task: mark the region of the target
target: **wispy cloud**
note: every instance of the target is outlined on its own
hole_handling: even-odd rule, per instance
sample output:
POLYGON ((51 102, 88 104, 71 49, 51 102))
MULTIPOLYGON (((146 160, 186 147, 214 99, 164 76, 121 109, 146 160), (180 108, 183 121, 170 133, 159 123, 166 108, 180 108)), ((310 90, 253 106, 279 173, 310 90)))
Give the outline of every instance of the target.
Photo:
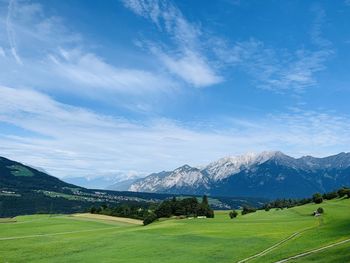
POLYGON ((152 48, 153 53, 157 55, 158 57, 170 71, 177 75, 187 82, 197 87, 201 87, 216 84, 222 81, 223 78, 215 74, 203 58, 199 54, 194 52, 190 50, 186 50, 185 52, 180 54, 170 55, 157 48, 152 48))
POLYGON ((0 56, 2 57, 6 57, 5 51, 1 46, 0 48, 0 56))
POLYGON ((173 46, 162 44, 152 42, 150 49, 154 55, 156 55, 169 71, 195 87, 202 87, 214 85, 223 81, 223 77, 218 74, 215 66, 215 62, 209 59, 202 50, 201 41, 201 30, 192 23, 187 20, 176 6, 169 1, 147 0, 123 0, 124 5, 138 15, 146 18, 153 22, 161 32, 166 32, 170 37, 173 43, 173 46))
POLYGON ((149 45, 150 49, 171 72, 191 84, 198 87, 216 84, 224 80, 224 77, 217 73, 218 68, 222 69, 227 67, 240 68, 253 77, 254 83, 257 87, 281 93, 289 91, 300 92, 317 84, 316 74, 326 68, 325 64, 334 52, 331 42, 322 36, 322 27, 326 18, 324 10, 319 7, 314 7, 311 11, 315 17, 310 30, 310 40, 314 47, 308 49, 303 46, 293 51, 283 48, 270 47, 262 41, 255 38, 233 43, 222 37, 213 35, 205 38, 200 27, 196 27, 193 23, 188 22, 179 9, 169 1, 124 0, 124 5, 137 14, 148 19, 154 23, 161 32, 166 32, 171 38, 175 44, 175 48, 162 43, 167 49, 156 43, 149 45), (212 54, 216 56, 209 59, 207 54, 212 54))
POLYGON ((11 158, 44 168, 55 176, 74 176, 109 175, 125 173, 132 171, 142 174, 168 169, 172 169, 185 163, 196 165, 208 162, 228 154, 237 154, 248 151, 260 151, 268 149, 278 149, 297 156, 304 154, 324 155, 346 150, 346 145, 350 144, 350 117, 331 112, 309 111, 294 109, 287 113, 278 113, 262 117, 256 120, 226 119, 227 124, 226 128, 218 130, 203 125, 197 129, 193 123, 187 125, 168 119, 150 119, 144 122, 99 114, 80 107, 76 107, 60 103, 45 95, 31 90, 16 89, 5 87, 0 87, 0 125, 9 124, 37 135, 8 135, 0 133, 1 154, 11 158))
POLYGON ((315 7, 311 10, 315 17, 310 30, 310 40, 313 46, 309 48, 302 47, 293 51, 283 48, 277 48, 269 46, 262 41, 252 37, 250 40, 237 42, 232 44, 221 38, 214 38, 213 43, 214 51, 221 61, 234 68, 240 68, 252 76, 256 86, 265 89, 280 93, 284 93, 289 91, 298 93, 317 84, 317 79, 316 74, 321 71, 326 69, 326 63, 335 52, 330 41, 323 37, 322 32, 322 27, 326 18, 324 10, 319 7, 315 7))
POLYGON ((151 92, 158 92, 170 90, 175 87, 175 84, 160 74, 155 74, 148 71, 129 68, 121 68, 115 67, 105 62, 103 59, 92 53, 85 53, 80 50, 68 50, 60 49, 57 53, 59 55, 49 55, 49 58, 53 63, 52 69, 62 77, 67 78, 76 84, 86 86, 96 90, 106 89, 111 91, 115 91, 123 93, 139 95, 151 92))
POLYGON ((301 92, 306 88, 313 86, 317 83, 315 74, 325 69, 326 68, 324 64, 333 53, 333 50, 324 49, 315 51, 311 51, 306 49, 300 49, 290 53, 283 50, 277 51, 271 48, 265 47, 264 43, 256 40, 251 40, 248 42, 238 43, 236 48, 243 50, 238 59, 240 61, 236 65, 243 68, 254 77, 257 86, 261 88, 278 92, 284 92, 288 91, 301 92))
POLYGON ((13 28, 12 19, 12 15, 14 7, 15 3, 16 4, 15 0, 10 0, 8 6, 8 12, 6 20, 6 28, 7 30, 8 40, 10 47, 11 52, 18 64, 22 65, 23 63, 19 55, 18 56, 17 47, 15 33, 13 28))
POLYGON ((98 100, 109 101, 110 105, 118 103, 118 107, 127 108, 132 111, 145 112, 152 108, 153 100, 157 99, 159 95, 171 94, 179 88, 178 81, 165 72, 146 65, 122 66, 107 60, 96 53, 96 49, 92 48, 95 44, 88 41, 70 28, 61 17, 47 15, 41 4, 19 0, 10 0, 5 17, 0 17, 0 21, 5 21, 0 27, 6 34, 5 39, 0 37, 0 85, 7 85, 33 88, 50 93, 61 93, 98 100))

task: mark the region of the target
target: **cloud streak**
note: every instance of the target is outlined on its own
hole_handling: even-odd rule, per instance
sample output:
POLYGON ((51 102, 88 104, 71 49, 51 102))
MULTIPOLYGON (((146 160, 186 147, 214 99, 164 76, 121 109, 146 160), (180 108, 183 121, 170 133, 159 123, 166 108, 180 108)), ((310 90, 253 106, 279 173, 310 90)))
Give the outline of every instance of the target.
POLYGON ((223 81, 223 77, 218 74, 214 61, 212 61, 201 51, 203 48, 201 44, 201 30, 186 19, 178 8, 169 1, 147 0, 123 0, 124 5, 138 15, 144 17, 154 23, 161 32, 166 32, 172 41, 173 46, 162 43, 161 45, 153 42, 149 45, 149 41, 145 41, 149 46, 149 49, 164 65, 169 71, 194 87, 204 87, 214 85, 223 81))
POLYGON ((15 4, 15 0, 10 0, 8 6, 8 11, 6 21, 6 27, 9 45, 10 45, 10 49, 13 56, 14 57, 18 64, 22 65, 23 63, 17 51, 17 47, 14 29, 13 30, 12 18, 12 14, 15 4))
POLYGON ((72 106, 58 102, 44 94, 31 90, 16 89, 0 86, 0 123, 13 126, 21 130, 30 131, 32 135, 11 135, 0 133, 0 147, 2 155, 40 167, 59 177, 118 175, 132 173, 145 174, 162 170, 172 169, 185 163, 193 165, 203 164, 228 154, 239 154, 247 151, 278 150, 297 156, 304 154, 325 155, 346 150, 345 146, 350 143, 350 116, 329 112, 306 111, 296 108, 287 113, 271 114, 252 121, 226 118, 227 125, 225 129, 218 130, 202 125, 197 129, 193 123, 187 125, 168 119, 151 119, 141 123, 136 120, 128 120, 121 117, 104 115, 79 107, 72 106))
POLYGON ((33 2, 10 0, 8 7, 8 11, 3 19, 4 23, 0 25, 4 27, 5 39, 0 38, 0 85, 10 85, 24 87, 29 87, 52 94, 68 94, 98 101, 106 101, 110 104, 115 104, 119 107, 138 112, 149 112, 155 100, 164 95, 174 94, 179 88, 179 82, 162 70, 143 65, 125 66, 120 66, 116 63, 112 63, 96 53, 91 47, 94 43, 90 43, 79 34, 69 28, 61 17, 46 15, 42 5, 33 2))
POLYGON ((49 55, 49 60, 53 63, 52 67, 54 71, 64 78, 66 78, 79 85, 88 87, 94 90, 103 88, 102 89, 134 95, 140 95, 152 92, 165 92, 174 88, 176 84, 168 79, 159 74, 155 74, 151 72, 143 70, 126 68, 121 68, 115 67, 105 62, 103 59, 92 53, 85 53, 80 50, 68 50, 60 49, 57 53, 60 55, 49 55))
POLYGON ((317 84, 316 74, 326 69, 326 63, 330 57, 334 54, 334 50, 329 46, 325 40, 315 35, 313 41, 322 42, 322 46, 316 50, 309 50, 304 48, 298 49, 293 52, 289 52, 284 49, 279 50, 266 46, 264 42, 258 40, 253 38, 247 41, 238 42, 231 46, 223 41, 216 41, 216 54, 229 66, 234 68, 243 69, 245 72, 253 77, 254 83, 257 87, 279 93, 285 93, 289 91, 299 93, 317 84))

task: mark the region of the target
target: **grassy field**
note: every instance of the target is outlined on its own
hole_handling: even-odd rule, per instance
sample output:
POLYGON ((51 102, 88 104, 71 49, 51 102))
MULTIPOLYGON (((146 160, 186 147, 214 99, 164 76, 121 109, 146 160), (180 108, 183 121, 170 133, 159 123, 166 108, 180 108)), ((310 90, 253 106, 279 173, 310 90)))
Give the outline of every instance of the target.
MULTIPOLYGON (((319 205, 307 205, 290 209, 265 211, 260 211, 231 220, 228 216, 228 211, 217 211, 214 219, 187 219, 179 220, 173 219, 160 221, 145 227, 130 222, 83 215, 77 216, 56 216, 40 215, 16 217, 16 223, 0 223, 0 262, 156 262, 236 262, 261 252, 295 234, 292 238, 280 244, 266 253, 250 260, 247 262, 273 262, 336 242, 350 238, 350 199, 328 201, 319 205), (325 209, 325 214, 317 218, 309 215, 320 205, 325 209)), ((330 248, 289 262, 350 262, 350 242, 345 244, 330 248)))

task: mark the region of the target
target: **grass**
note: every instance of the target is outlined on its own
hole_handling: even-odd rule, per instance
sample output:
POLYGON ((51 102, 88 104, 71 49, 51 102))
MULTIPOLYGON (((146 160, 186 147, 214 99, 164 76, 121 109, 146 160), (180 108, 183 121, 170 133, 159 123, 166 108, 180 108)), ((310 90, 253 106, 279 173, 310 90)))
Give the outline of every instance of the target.
MULTIPOLYGON (((49 216, 45 215, 23 216, 16 218, 17 222, 0 224, 0 262, 142 262, 217 262, 235 262, 258 253, 299 231, 303 232, 272 250, 268 253, 248 262, 272 262, 345 239, 350 237, 350 199, 328 201, 319 205, 310 204, 290 209, 265 211, 260 211, 231 220, 228 215, 229 211, 216 211, 214 219, 185 219, 181 220, 171 219, 154 223, 146 227, 106 218, 92 218, 88 215, 76 216, 49 216), (320 206, 325 209, 325 214, 318 219, 309 215, 320 206), (5 238, 17 238, 3 240, 5 238)), ((349 243, 290 262, 350 262, 350 244, 349 243)))
POLYGON ((138 225, 143 225, 143 222, 140 220, 128 218, 121 217, 117 217, 104 215, 97 214, 83 213, 77 213, 79 214, 74 214, 71 216, 78 218, 79 220, 84 219, 88 220, 101 221, 101 220, 106 221, 122 223, 138 225))
POLYGON ((11 169, 11 173, 15 176, 25 176, 25 177, 29 176, 29 177, 33 176, 33 174, 30 170, 25 167, 21 165, 13 165, 8 167, 11 169))

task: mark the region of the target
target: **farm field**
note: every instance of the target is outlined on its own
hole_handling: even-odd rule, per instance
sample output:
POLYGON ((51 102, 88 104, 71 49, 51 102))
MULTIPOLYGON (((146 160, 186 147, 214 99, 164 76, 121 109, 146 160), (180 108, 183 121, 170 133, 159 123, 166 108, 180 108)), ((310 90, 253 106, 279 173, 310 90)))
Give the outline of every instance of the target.
MULTIPOLYGON (((86 215, 44 215, 22 216, 17 217, 16 221, 0 223, 0 262, 160 262, 237 262, 260 253, 246 262, 276 262, 280 260, 350 238, 350 199, 337 199, 331 201, 327 201, 319 205, 311 204, 289 209, 280 210, 260 211, 231 220, 228 216, 229 211, 215 211, 215 219, 173 219, 163 220, 144 227, 133 221, 113 219, 104 216, 86 215), (320 217, 309 216, 319 206, 324 208, 325 214, 320 217)), ((350 262, 350 242, 348 242, 287 262, 350 262)))

